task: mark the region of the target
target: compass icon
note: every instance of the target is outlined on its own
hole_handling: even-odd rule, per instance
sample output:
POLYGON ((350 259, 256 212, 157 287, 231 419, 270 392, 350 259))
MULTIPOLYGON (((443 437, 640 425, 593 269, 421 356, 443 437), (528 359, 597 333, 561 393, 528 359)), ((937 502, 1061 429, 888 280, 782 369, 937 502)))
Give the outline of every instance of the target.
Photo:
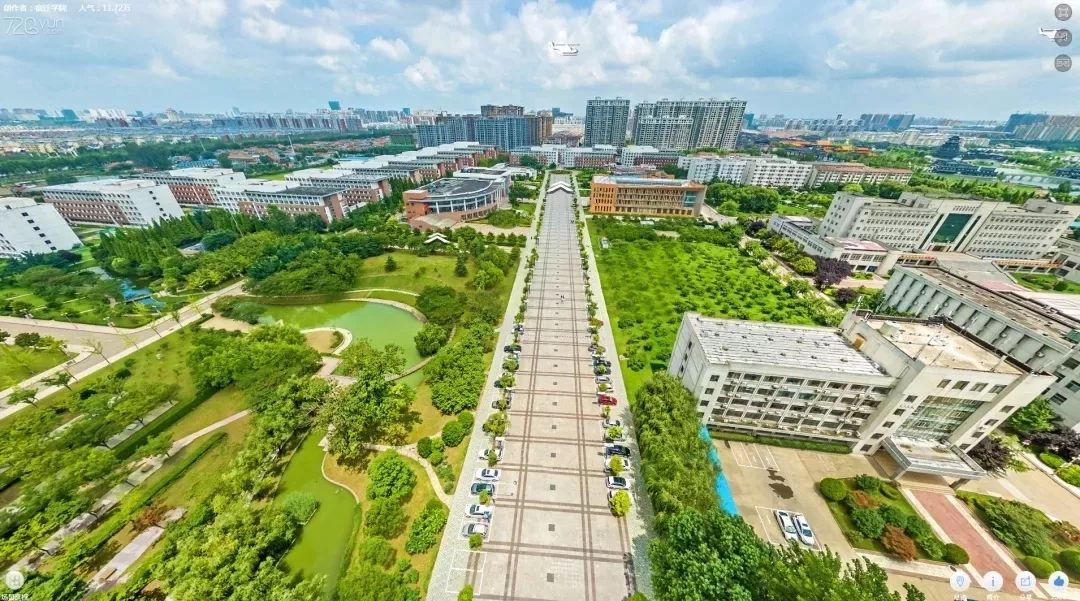
POLYGON ((1067 21, 1071 18, 1072 14, 1072 9, 1070 5, 1065 3, 1060 3, 1055 7, 1054 12, 1056 18, 1060 21, 1067 21))

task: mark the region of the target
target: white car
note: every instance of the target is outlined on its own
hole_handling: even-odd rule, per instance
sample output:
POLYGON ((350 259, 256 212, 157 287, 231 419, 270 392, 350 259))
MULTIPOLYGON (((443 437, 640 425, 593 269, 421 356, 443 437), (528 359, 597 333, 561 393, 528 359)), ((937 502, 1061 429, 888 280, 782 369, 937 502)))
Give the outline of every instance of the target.
POLYGON ((477 504, 471 504, 467 506, 465 514, 467 518, 477 518, 490 521, 492 517, 494 509, 493 506, 477 504))
POLYGON ((600 375, 595 378, 596 383, 610 383, 611 379, 608 375, 600 375))
POLYGON ((621 420, 616 419, 609 417, 604 419, 603 426, 605 429, 613 427, 622 427, 622 423, 621 420))
MULTIPOLYGON (((627 471, 632 468, 632 464, 630 458, 620 457, 622 464, 622 470, 627 471)), ((611 466, 614 456, 606 458, 605 463, 605 467, 610 470, 611 466)))
POLYGON ((497 482, 500 478, 502 470, 490 468, 480 468, 475 475, 475 479, 484 482, 497 482))
POLYGON ((482 448, 477 458, 483 461, 488 461, 488 455, 489 451, 494 450, 496 454, 497 461, 501 461, 502 455, 502 449, 500 448, 494 449, 482 448))
POLYGON ((798 535, 792 516, 789 512, 781 510, 776 510, 775 513, 777 521, 785 539, 792 541, 798 540, 798 535))
POLYGON ((629 490, 629 482, 625 477, 615 476, 613 477, 607 477, 606 480, 607 488, 614 490, 629 490))
POLYGON ((473 534, 479 534, 486 539, 488 535, 488 525, 484 523, 471 522, 464 525, 462 529, 462 536, 467 537, 471 536, 473 534))
POLYGON ((806 519, 802 514, 795 514, 793 520, 799 539, 808 546, 814 547, 816 544, 815 536, 806 519))

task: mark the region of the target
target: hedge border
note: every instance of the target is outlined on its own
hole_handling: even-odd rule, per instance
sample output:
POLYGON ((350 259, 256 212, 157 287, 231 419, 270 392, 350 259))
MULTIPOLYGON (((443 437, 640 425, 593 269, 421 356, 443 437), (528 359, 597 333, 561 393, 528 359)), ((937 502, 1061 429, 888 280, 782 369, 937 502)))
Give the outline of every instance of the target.
POLYGON ((841 443, 836 443, 769 436, 722 430, 717 430, 709 428, 711 438, 730 441, 755 443, 780 447, 825 452, 837 454, 852 454, 851 448, 841 443))
POLYGON ((205 389, 197 392, 191 399, 179 402, 112 449, 116 456, 120 459, 125 459, 132 455, 147 439, 162 432, 176 423, 220 390, 218 389, 205 389))

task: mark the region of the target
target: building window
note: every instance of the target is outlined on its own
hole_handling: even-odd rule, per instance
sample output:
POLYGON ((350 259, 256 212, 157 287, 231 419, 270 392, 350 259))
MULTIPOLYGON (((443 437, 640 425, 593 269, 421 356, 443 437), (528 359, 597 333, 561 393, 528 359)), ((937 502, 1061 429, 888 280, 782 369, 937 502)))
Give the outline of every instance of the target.
POLYGON ((903 413, 906 411, 903 409, 898 409, 893 412, 894 417, 895 416, 899 416, 904 414, 903 413))
POLYGON ((1067 399, 1063 395, 1059 394, 1055 394, 1049 398, 1050 402, 1054 404, 1058 404, 1059 405, 1064 403, 1067 399))
POLYGON ((884 435, 883 433, 876 433, 871 436, 872 441, 873 440, 877 440, 881 439, 884 435))
POLYGON ((700 400, 699 406, 706 406, 710 403, 709 402, 708 400, 702 400, 701 402, 700 400))
POLYGON ((992 386, 989 392, 992 394, 996 394, 999 393, 1004 390, 1006 386, 1004 385, 999 385, 1001 384, 992 386))
POLYGON ((953 389, 958 390, 963 390, 971 383, 968 381, 957 381, 957 382, 953 384, 953 389))
POLYGON ((986 388, 987 384, 985 383, 980 382, 973 385, 971 389, 972 392, 981 392, 986 388))
POLYGON ((939 382, 938 387, 939 388, 947 388, 951 381, 952 380, 946 379, 944 379, 939 382))
POLYGON ((715 382, 719 381, 719 375, 711 375, 709 381, 711 382, 715 382))
POLYGON ((1070 381, 1066 384, 1066 388, 1073 392, 1077 392, 1080 391, 1080 382, 1075 381, 1070 381))
POLYGON ((706 388, 704 394, 706 395, 710 395, 714 394, 715 390, 714 388, 706 388))
POLYGON ((998 420, 987 420, 984 425, 987 427, 991 427, 995 426, 998 422, 998 420))
POLYGON ((861 451, 865 452, 869 452, 873 447, 873 446, 874 445, 869 443, 862 446, 861 451))
POLYGON ((895 424, 895 422, 889 421, 890 422, 885 422, 883 425, 883 427, 888 428, 890 428, 894 426, 895 424))

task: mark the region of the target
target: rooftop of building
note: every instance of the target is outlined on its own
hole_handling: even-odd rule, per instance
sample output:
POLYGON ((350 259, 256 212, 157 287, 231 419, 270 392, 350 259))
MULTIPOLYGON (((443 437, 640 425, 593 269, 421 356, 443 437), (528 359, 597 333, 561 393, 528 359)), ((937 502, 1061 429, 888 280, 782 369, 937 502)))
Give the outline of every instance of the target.
POLYGON ((173 169, 149 174, 150 176, 157 175, 166 175, 175 177, 208 178, 218 177, 238 173, 231 169, 225 168, 197 167, 188 167, 186 168, 173 169))
POLYGON ((933 283, 949 289, 955 294, 995 313, 1001 314, 1030 330, 1055 338, 1063 338, 1073 331, 1080 329, 1080 321, 1066 314, 1053 315, 1044 308, 1021 295, 999 290, 996 291, 963 277, 958 276, 936 267, 903 267, 898 269, 908 270, 921 276, 933 283))
POLYGON ((928 366, 974 371, 1019 374, 1019 370, 1002 356, 977 343, 967 336, 943 323, 936 323, 925 320, 882 318, 870 316, 865 320, 868 325, 876 330, 894 346, 912 358, 928 366))
POLYGON ((874 241, 854 238, 839 238, 827 237, 826 240, 845 250, 869 252, 888 252, 888 248, 874 241))
POLYGON ((300 196, 325 197, 348 189, 343 186, 293 186, 275 190, 248 190, 254 192, 261 192, 266 194, 300 196))
POLYGON ((3 209, 7 210, 24 208, 37 205, 36 201, 32 198, 22 197, 8 197, 4 198, 0 198, 0 209, 3 209))
POLYGON ((125 192, 137 189, 161 185, 149 179, 130 179, 108 178, 53 185, 45 187, 45 191, 78 191, 109 193, 125 192))
POLYGON ((500 168, 496 166, 494 167, 464 167, 455 173, 456 176, 459 173, 463 174, 476 175, 507 176, 513 171, 507 168, 500 168))
POLYGON ((418 188, 427 192, 429 197, 440 196, 469 195, 482 192, 496 184, 494 180, 464 177, 452 177, 448 178, 442 178, 431 182, 418 188))
POLYGON ((294 182, 278 180, 268 180, 256 178, 252 178, 244 181, 231 184, 227 184, 220 187, 224 191, 240 192, 255 191, 271 193, 286 189, 295 186, 294 182))
POLYGON ((697 189, 704 189, 705 185, 685 179, 673 179, 647 178, 632 176, 602 175, 593 176, 592 184, 610 184, 622 186, 651 187, 655 187, 697 189))
POLYGON ((799 370, 811 370, 879 376, 886 375, 864 355, 855 349, 833 328, 709 318, 696 313, 687 313, 684 318, 691 326, 709 362, 718 364, 733 363, 753 364, 799 370))
POLYGON ((814 162, 814 167, 819 170, 840 171, 849 171, 853 172, 860 171, 875 171, 895 173, 913 173, 909 169, 882 167, 872 167, 856 162, 814 162))

